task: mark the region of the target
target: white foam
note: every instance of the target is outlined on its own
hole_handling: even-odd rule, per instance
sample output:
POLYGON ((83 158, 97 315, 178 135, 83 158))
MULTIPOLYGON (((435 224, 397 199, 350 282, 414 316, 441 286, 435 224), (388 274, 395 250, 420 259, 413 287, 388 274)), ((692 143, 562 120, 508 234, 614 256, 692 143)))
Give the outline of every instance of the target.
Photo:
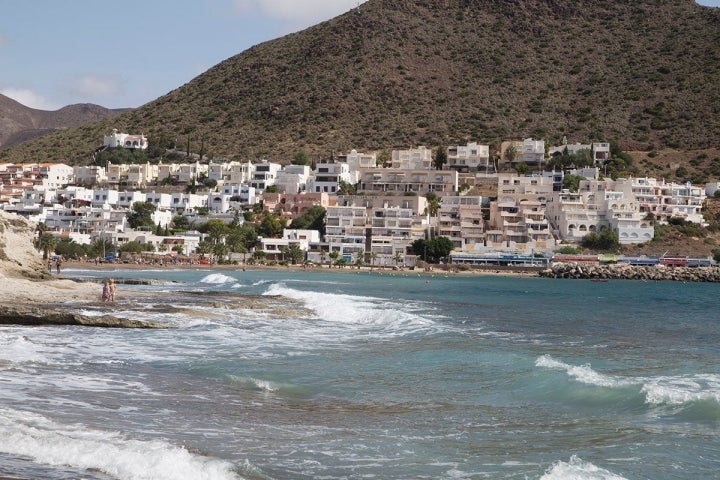
POLYGON ((626 480, 625 477, 615 474, 609 471, 596 466, 589 462, 584 461, 574 455, 567 462, 559 461, 553 464, 545 473, 540 480, 626 480))
POLYGON ((645 395, 645 403, 652 405, 681 405, 701 401, 713 401, 720 404, 720 375, 713 374, 703 375, 671 376, 663 376, 648 378, 639 377, 625 378, 617 378, 597 372, 588 365, 574 366, 554 359, 548 355, 544 355, 536 359, 535 366, 565 371, 569 376, 582 383, 603 387, 618 388, 634 385, 641 386, 641 393, 645 395))
POLYGON ((574 366, 554 359, 548 355, 544 355, 536 359, 535 366, 558 370, 563 370, 570 376, 582 383, 604 387, 616 388, 635 384, 638 381, 625 379, 619 379, 606 375, 600 373, 592 369, 590 365, 574 366))
POLYGON ((40 415, 8 409, 0 409, 0 452, 28 457, 39 463, 54 466, 68 466, 79 469, 94 469, 115 477, 130 480, 183 480, 240 479, 241 477, 233 472, 233 465, 226 461, 192 454, 185 449, 160 440, 147 441, 128 439, 119 434, 88 429, 81 426, 60 424, 40 415))
POLYGON ((235 283, 238 281, 234 278, 223 274, 217 273, 213 273, 215 274, 210 274, 204 277, 200 282, 206 284, 216 284, 235 283))
POLYGON ((47 358, 42 351, 42 348, 26 336, 21 335, 0 333, 0 363, 45 363, 47 358))
POLYGON ((265 293, 267 295, 280 295, 302 301, 307 307, 315 312, 320 319, 330 323, 356 327, 382 328, 388 334, 402 334, 437 327, 436 323, 409 311, 408 306, 377 298, 310 291, 305 291, 289 288, 282 284, 271 284, 265 293))
POLYGON ((677 377, 667 376, 650 379, 645 382, 641 390, 645 395, 647 403, 655 405, 665 404, 674 405, 680 405, 700 401, 713 401, 720 404, 720 376, 716 375, 692 375, 694 376, 677 377))

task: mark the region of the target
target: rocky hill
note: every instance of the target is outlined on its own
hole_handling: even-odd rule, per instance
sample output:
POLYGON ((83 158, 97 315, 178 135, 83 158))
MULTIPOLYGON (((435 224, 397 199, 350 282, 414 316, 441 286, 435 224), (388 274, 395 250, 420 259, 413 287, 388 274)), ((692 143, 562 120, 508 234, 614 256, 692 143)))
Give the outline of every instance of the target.
POLYGON ((13 159, 88 162, 90 154, 112 128, 144 134, 208 154, 247 159, 265 157, 286 163, 296 151, 305 150, 317 159, 354 148, 371 150, 419 145, 436 146, 471 140, 494 144, 508 138, 535 137, 558 143, 564 135, 571 141, 614 138, 627 149, 646 150, 709 148, 720 146, 720 9, 700 7, 692 0, 370 0, 350 12, 306 30, 255 46, 226 60, 167 95, 113 119, 56 133, 0 153, 0 160, 13 159))
POLYGON ((67 106, 55 111, 46 111, 27 107, 12 99, 0 94, 0 149, 14 146, 59 130, 95 122, 103 119, 115 117, 129 109, 117 109, 113 110, 92 104, 78 104, 67 106))

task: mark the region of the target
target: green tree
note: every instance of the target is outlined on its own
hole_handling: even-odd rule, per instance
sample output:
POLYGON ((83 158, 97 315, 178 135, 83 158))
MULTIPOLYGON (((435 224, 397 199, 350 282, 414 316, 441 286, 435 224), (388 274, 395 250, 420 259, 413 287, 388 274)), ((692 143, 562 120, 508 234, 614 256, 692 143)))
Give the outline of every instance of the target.
POLYGON ((329 253, 329 257, 331 258, 333 264, 338 265, 338 260, 340 256, 340 252, 338 250, 334 250, 329 253))
POLYGON ((372 251, 370 254, 371 264, 371 270, 373 270, 378 254, 376 252, 372 251))
POLYGON ((452 241, 447 237, 438 237, 430 240, 420 239, 416 240, 411 244, 411 248, 414 254, 418 256, 426 262, 435 263, 448 256, 453 249, 452 241))
POLYGON ((198 245, 196 249, 196 253, 203 256, 208 254, 212 252, 213 245, 209 242, 205 240, 203 240, 198 243, 198 245))
POLYGON ((293 165, 310 165, 310 158, 309 154, 305 151, 297 151, 293 156, 293 158, 291 162, 293 165))
POLYGON ((518 174, 523 175, 527 175, 530 171, 530 167, 524 162, 518 162, 513 165, 513 167, 518 174))
POLYGON ((41 233, 39 237, 35 241, 35 247, 39 250, 43 252, 43 259, 46 260, 49 258, 51 252, 53 252, 58 243, 57 237, 50 233, 44 232, 46 233, 41 233))
POLYGON ((436 149, 434 161, 434 165, 437 170, 441 170, 447 161, 447 154, 446 150, 444 146, 440 146, 436 149))
POLYGON ((518 153, 517 148, 514 144, 511 144, 505 149, 504 154, 504 158, 506 162, 512 163, 516 158, 518 153))
POLYGON ((148 247, 152 246, 148 244, 143 244, 139 242, 135 241, 130 241, 120 246, 118 249, 120 253, 127 253, 138 254, 144 251, 148 251, 148 247))
POLYGON ((340 180, 338 184, 338 194, 347 195, 352 195, 357 193, 357 186, 343 180, 340 180))
POLYGON ((584 177, 576 175, 571 174, 567 174, 563 176, 562 187, 563 189, 567 189, 571 192, 578 192, 579 188, 580 181, 584 180, 584 177))
POLYGON ((441 205, 441 200, 439 196, 434 192, 429 192, 424 196, 427 200, 428 204, 427 208, 430 216, 437 216, 439 210, 441 205))
POLYGON ((323 249, 321 249, 320 252, 321 265, 324 264, 327 257, 327 251, 323 249))
POLYGON ((326 209, 319 205, 314 205, 300 216, 293 219, 290 225, 290 229, 318 230, 323 237, 325 234, 325 221, 326 209))
POLYGON ((190 194, 196 194, 198 189, 197 182, 195 178, 191 178, 187 185, 186 184, 185 193, 190 194))
POLYGON ((286 251, 284 253, 291 262, 294 265, 301 261, 304 256, 304 251, 300 248, 299 244, 293 243, 286 247, 286 251))
POLYGON ((183 215, 176 215, 172 217, 171 225, 174 230, 184 231, 189 229, 190 225, 188 218, 183 215))
POLYGON ((229 232, 229 228, 225 223, 218 219, 212 219, 197 228, 199 232, 207 234, 210 241, 212 245, 216 245, 223 242, 223 240, 229 232))
POLYGON ((378 166, 383 167, 387 167, 390 165, 391 161, 391 153, 387 150, 382 150, 377 156, 376 162, 378 166))
POLYGON ((263 217, 258 227, 258 231, 259 235, 269 238, 278 238, 280 237, 285 226, 284 218, 272 212, 263 212, 263 217))
POLYGON ((393 261, 394 261, 396 266, 398 266, 400 262, 401 262, 404 260, 404 256, 400 251, 396 251, 393 257, 393 261))
POLYGON ((210 178, 205 178, 202 180, 202 184, 207 188, 211 190, 213 190, 217 187, 218 183, 216 179, 210 178))
POLYGON ((582 247, 594 250, 607 251, 615 251, 620 247, 618 236, 609 228, 603 225, 598 232, 590 232, 584 237, 581 243, 582 247))
POLYGON ((82 257, 87 254, 87 246, 78 243, 70 238, 61 238, 58 242, 55 248, 55 253, 62 256, 65 258, 78 259, 82 257))
POLYGON ((360 250, 356 255, 355 264, 358 268, 364 265, 365 259, 365 254, 364 250, 360 250))
POLYGON ((138 201, 133 203, 131 210, 127 215, 128 223, 132 229, 146 228, 147 229, 154 229, 155 225, 152 216, 156 209, 156 207, 151 203, 138 201))

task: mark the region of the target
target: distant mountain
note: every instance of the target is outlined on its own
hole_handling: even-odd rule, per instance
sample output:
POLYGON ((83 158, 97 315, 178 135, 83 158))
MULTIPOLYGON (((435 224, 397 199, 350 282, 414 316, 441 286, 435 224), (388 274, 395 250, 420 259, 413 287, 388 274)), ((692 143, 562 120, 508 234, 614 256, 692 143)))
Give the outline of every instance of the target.
POLYGON ((431 147, 469 141, 497 144, 504 139, 534 137, 558 144, 564 135, 572 142, 615 138, 628 149, 705 148, 720 144, 720 9, 703 7, 690 0, 370 0, 345 14, 300 32, 255 46, 226 60, 181 87, 141 107, 109 120, 55 133, 0 154, 0 158, 28 158, 31 151, 45 153, 47 158, 87 162, 93 149, 112 128, 184 146, 189 142, 191 151, 242 159, 268 158, 286 163, 296 151, 305 150, 314 158, 327 158, 334 152, 426 145, 431 147))
POLYGON ((0 148, 7 148, 48 134, 58 130, 92 123, 103 119, 115 117, 129 109, 117 109, 113 110, 92 104, 78 104, 67 106, 55 111, 48 111, 29 108, 10 98, 0 94, 0 148))

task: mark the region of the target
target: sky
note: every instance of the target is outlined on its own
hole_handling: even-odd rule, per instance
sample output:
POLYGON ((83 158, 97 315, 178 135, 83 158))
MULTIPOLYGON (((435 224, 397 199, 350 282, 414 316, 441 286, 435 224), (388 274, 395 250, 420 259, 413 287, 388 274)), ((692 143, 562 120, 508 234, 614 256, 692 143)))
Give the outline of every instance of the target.
MULTIPOLYGON (((109 108, 139 107, 183 85, 213 66, 255 45, 308 27, 341 14, 367 0, 124 0, 115 2, 92 0, 0 0, 0 93, 29 107, 44 110, 55 110, 70 104, 93 103, 109 108)), ((720 7, 720 0, 697 0, 700 5, 720 7)))

